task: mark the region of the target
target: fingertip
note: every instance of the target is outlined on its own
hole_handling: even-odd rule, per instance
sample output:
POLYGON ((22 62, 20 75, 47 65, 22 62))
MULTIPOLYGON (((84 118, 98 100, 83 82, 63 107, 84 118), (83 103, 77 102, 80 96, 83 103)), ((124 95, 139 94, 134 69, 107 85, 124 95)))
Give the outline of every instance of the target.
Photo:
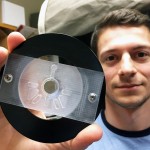
POLYGON ((84 128, 83 132, 87 137, 88 135, 90 139, 94 141, 98 141, 102 136, 102 130, 100 126, 97 124, 95 123, 89 126, 85 129, 84 128))
POLYGON ((93 124, 89 126, 80 132, 76 137, 76 138, 71 141, 71 146, 74 147, 72 148, 76 150, 77 149, 85 149, 94 142, 95 142, 101 139, 102 135, 102 129, 97 124, 93 124))
POLYGON ((0 46, 0 52, 3 53, 7 54, 8 52, 9 51, 5 48, 0 46))
POLYGON ((4 65, 5 61, 8 56, 8 50, 6 48, 2 47, 0 47, 0 68, 4 65))
POLYGON ((7 38, 8 48, 9 52, 13 51, 13 49, 17 47, 19 45, 26 40, 25 38, 21 33, 14 31, 15 32, 11 32, 8 36, 7 38))

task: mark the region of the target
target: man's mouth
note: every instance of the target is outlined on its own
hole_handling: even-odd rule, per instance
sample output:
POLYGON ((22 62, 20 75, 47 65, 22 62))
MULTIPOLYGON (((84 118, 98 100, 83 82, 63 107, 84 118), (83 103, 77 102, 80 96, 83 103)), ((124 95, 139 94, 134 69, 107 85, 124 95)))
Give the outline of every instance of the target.
POLYGON ((140 84, 124 84, 117 87, 120 88, 130 88, 142 85, 140 84))
POLYGON ((118 89, 127 90, 136 90, 143 84, 122 84, 117 86, 118 89))

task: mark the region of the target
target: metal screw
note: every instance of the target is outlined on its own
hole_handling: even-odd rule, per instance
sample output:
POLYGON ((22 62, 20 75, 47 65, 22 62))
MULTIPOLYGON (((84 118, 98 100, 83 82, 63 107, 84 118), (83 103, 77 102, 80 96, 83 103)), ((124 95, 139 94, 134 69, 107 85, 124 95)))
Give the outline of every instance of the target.
POLYGON ((90 93, 88 96, 88 100, 93 103, 94 102, 95 102, 97 95, 94 93, 90 93))
POLYGON ((10 74, 5 74, 4 76, 4 80, 7 84, 8 83, 12 82, 13 78, 14 77, 10 74))

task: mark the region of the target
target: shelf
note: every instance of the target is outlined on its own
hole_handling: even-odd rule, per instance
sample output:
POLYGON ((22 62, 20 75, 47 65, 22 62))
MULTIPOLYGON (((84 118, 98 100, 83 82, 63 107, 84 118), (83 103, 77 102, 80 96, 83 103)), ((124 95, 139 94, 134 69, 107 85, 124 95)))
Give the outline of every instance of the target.
POLYGON ((17 27, 10 25, 2 23, 0 23, 0 46, 2 46, 6 48, 7 48, 7 38, 8 34, 12 32, 12 31, 16 31, 17 27))

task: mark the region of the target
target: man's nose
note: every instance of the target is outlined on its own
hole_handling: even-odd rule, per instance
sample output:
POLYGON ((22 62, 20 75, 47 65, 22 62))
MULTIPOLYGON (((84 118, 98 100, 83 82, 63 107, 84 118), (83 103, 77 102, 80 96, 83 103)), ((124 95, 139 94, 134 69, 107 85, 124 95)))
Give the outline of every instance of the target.
POLYGON ((120 68, 118 72, 119 75, 122 76, 127 76, 125 77, 133 76, 136 72, 136 68, 134 62, 131 57, 129 53, 125 53, 124 55, 123 53, 120 63, 120 68))

